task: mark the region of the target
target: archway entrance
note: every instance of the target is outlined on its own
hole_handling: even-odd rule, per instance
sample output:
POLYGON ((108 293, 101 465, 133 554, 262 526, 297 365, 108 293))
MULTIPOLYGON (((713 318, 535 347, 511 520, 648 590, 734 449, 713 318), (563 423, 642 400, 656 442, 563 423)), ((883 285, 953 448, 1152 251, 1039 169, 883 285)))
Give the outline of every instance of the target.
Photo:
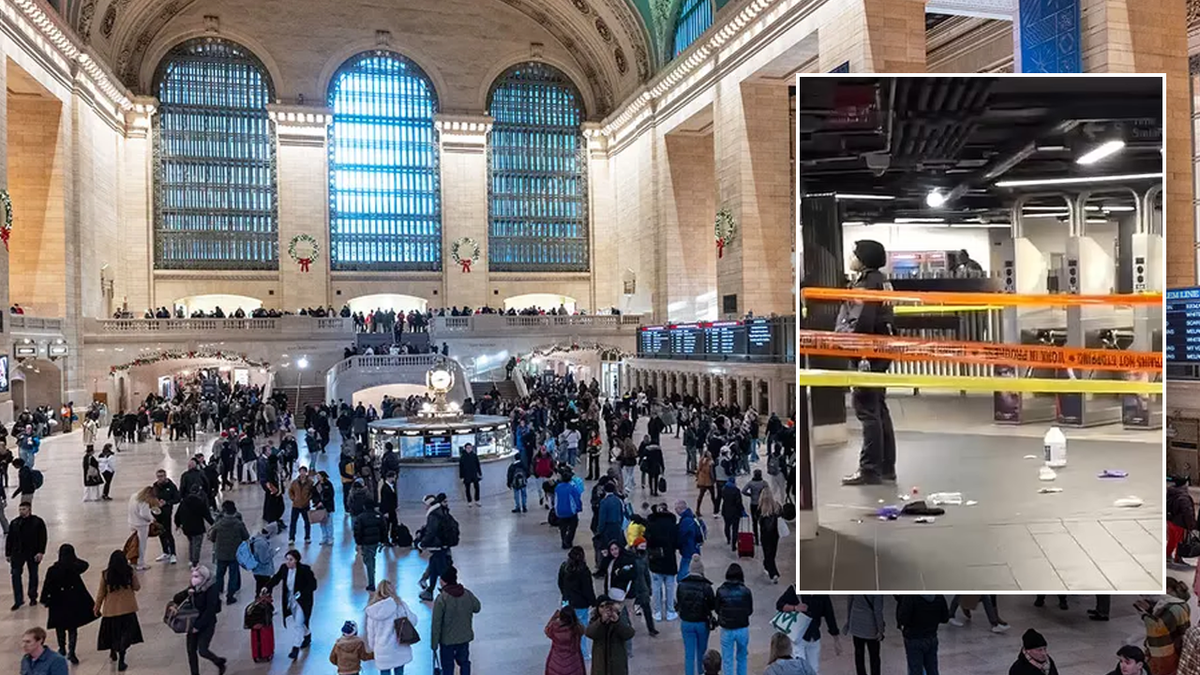
POLYGON ((184 315, 189 317, 195 312, 202 312, 210 315, 217 307, 221 308, 225 316, 231 316, 240 308, 248 317, 253 310, 262 307, 262 300, 247 296, 223 294, 208 294, 183 297, 175 300, 174 307, 183 307, 184 315))
POLYGON ((511 310, 519 311, 536 307, 547 312, 564 307, 568 313, 574 313, 576 309, 576 301, 573 297, 557 294, 541 293, 523 294, 504 299, 504 311, 511 310))
POLYGON ((413 311, 424 312, 428 303, 426 299, 415 296, 400 294, 374 294, 361 296, 351 299, 347 303, 351 311, 355 313, 362 312, 372 312, 377 309, 394 310, 397 314, 413 311))
POLYGON ((62 398, 62 373, 58 365, 50 361, 38 359, 17 363, 11 374, 12 397, 14 406, 14 413, 18 414, 25 409, 33 409, 39 406, 47 406, 57 414, 59 408, 64 402, 62 398))

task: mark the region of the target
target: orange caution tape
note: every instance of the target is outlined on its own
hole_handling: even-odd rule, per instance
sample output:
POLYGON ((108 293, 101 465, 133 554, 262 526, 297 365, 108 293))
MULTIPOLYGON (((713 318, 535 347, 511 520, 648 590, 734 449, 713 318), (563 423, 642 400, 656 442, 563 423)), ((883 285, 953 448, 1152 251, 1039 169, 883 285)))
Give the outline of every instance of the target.
POLYGON ((855 289, 810 287, 801 290, 802 297, 807 300, 830 301, 854 300, 899 303, 907 302, 929 304, 956 305, 1036 306, 1124 305, 1163 305, 1162 293, 1114 295, 1075 295, 1063 294, 1025 295, 1001 293, 954 292, 883 291, 855 289))
POLYGON ((1018 365, 1035 368, 1146 372, 1161 373, 1164 364, 1161 352, 1136 352, 1116 350, 1072 348, 1032 345, 1018 345, 957 341, 931 341, 913 338, 800 330, 797 339, 797 351, 804 354, 853 358, 884 358, 903 361, 936 361, 993 365, 1018 365))

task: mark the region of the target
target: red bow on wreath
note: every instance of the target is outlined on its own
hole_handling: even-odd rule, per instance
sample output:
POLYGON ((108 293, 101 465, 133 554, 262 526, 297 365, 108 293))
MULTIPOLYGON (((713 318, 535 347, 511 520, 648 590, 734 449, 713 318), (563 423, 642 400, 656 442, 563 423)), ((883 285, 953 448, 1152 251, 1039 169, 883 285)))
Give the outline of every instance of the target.
POLYGON ((718 259, 723 258, 723 251, 725 247, 725 240, 720 238, 716 240, 716 242, 718 253, 718 259))
POLYGON ((460 260, 461 270, 464 273, 471 273, 472 259, 468 258, 464 258, 460 260))
POLYGON ((299 258, 297 262, 300 266, 300 270, 306 273, 310 271, 311 258, 299 258))
POLYGON ((6 251, 10 250, 9 249, 9 240, 11 232, 10 228, 0 228, 0 240, 2 240, 6 251))

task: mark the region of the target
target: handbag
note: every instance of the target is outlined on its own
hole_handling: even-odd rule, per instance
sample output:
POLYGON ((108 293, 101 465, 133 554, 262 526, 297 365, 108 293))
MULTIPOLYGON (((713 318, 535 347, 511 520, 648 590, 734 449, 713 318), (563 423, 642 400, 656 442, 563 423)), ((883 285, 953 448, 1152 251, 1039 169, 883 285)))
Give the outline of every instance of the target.
POLYGON ((404 645, 411 645, 420 642, 420 638, 419 634, 407 617, 400 617, 394 621, 394 630, 399 644, 404 645))
POLYGON ((791 532, 789 527, 785 521, 781 519, 778 521, 778 525, 777 527, 780 538, 784 538, 789 536, 791 532))
POLYGON ((163 621, 174 632, 178 634, 188 634, 199 615, 199 610, 194 607, 190 597, 177 606, 173 603, 168 604, 164 613, 163 621))
POLYGON ((123 552, 126 558, 132 565, 136 565, 140 555, 140 543, 138 534, 135 530, 126 541, 123 547, 123 552))
POLYGON ((1185 537, 1183 541, 1178 544, 1177 549, 1177 555, 1183 558, 1191 558, 1200 557, 1200 532, 1194 531, 1190 531, 1185 537))
POLYGON ((329 513, 323 508, 316 508, 309 511, 307 516, 309 524, 318 524, 323 523, 326 519, 329 513))
POLYGON ((155 520, 150 522, 148 529, 148 537, 157 537, 161 536, 162 532, 162 526, 159 521, 155 520))
POLYGON ((95 466, 89 466, 85 478, 85 485, 90 486, 98 485, 103 483, 103 479, 98 468, 95 466))

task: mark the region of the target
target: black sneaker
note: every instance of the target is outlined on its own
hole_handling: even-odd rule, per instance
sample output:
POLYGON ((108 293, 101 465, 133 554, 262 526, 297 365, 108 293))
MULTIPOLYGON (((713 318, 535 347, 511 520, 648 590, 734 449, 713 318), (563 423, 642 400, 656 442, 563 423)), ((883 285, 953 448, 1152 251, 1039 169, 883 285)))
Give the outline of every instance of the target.
POLYGON ((67 659, 70 663, 74 665, 78 665, 79 661, 75 653, 73 652, 67 655, 67 659))
POLYGON ((294 660, 298 658, 299 652, 299 648, 293 647, 289 653, 289 659, 294 660))
POLYGON ((310 634, 305 636, 299 648, 308 648, 311 644, 312 639, 310 634))
POLYGON ((843 486, 870 485, 878 485, 883 482, 879 475, 875 474, 864 473, 860 471, 857 471, 853 474, 843 477, 842 482, 843 486))
POLYGON ((883 473, 881 477, 884 482, 895 483, 897 482, 897 476, 894 471, 889 473, 887 472, 883 473))
POLYGON ((1045 603, 1044 597, 1039 597, 1035 599, 1034 606, 1039 608, 1044 607, 1045 603))
POLYGON ((38 601, 36 597, 30 597, 30 603, 29 601, 30 606, 34 606, 38 605, 38 601))
POLYGON ((15 611, 22 607, 25 604, 22 602, 15 602, 10 609, 11 611, 15 611))

